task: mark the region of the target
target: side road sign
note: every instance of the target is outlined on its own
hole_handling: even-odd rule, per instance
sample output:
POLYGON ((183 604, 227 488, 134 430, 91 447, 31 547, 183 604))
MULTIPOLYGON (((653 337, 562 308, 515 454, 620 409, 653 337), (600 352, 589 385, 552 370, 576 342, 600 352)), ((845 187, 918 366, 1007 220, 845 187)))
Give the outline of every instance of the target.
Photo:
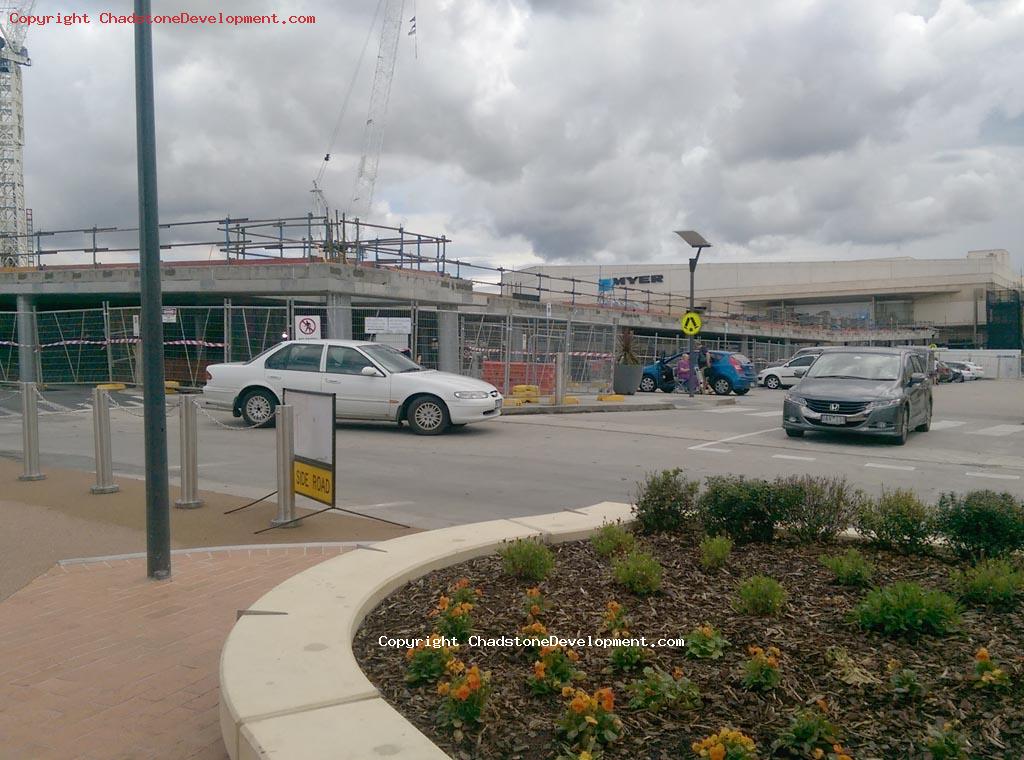
POLYGON ((692 336, 698 334, 702 326, 702 320, 700 315, 696 312, 691 311, 684 314, 681 318, 680 322, 683 333, 692 336))
POLYGON ((321 339, 321 320, 319 315, 295 315, 294 336, 298 339, 321 339))
POLYGON ((336 505, 335 394, 294 390, 285 388, 284 393, 284 403, 294 408, 294 440, 292 474, 294 492, 329 506, 336 505))

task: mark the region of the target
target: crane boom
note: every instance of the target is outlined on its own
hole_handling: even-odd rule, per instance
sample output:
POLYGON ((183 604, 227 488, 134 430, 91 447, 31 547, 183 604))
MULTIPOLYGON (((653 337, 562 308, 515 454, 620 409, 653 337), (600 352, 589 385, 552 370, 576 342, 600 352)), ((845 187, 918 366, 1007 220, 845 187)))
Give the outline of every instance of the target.
POLYGON ((350 210, 354 216, 365 217, 370 211, 382 148, 385 121, 395 67, 404 9, 405 0, 386 0, 377 60, 364 134, 364 146, 358 169, 350 210))

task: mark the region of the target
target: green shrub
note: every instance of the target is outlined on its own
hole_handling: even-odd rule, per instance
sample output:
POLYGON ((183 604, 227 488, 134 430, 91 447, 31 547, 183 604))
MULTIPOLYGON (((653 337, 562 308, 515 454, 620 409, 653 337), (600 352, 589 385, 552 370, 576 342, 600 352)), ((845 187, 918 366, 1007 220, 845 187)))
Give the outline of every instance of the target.
POLYGON ((530 539, 517 539, 506 544, 499 552, 502 558, 504 571, 514 577, 533 582, 538 582, 544 579, 554 566, 554 556, 548 547, 536 540, 530 539))
POLYGON ((925 748, 930 754, 931 760, 967 760, 968 755, 964 746, 965 742, 963 737, 958 729, 959 723, 953 722, 930 727, 928 739, 925 743, 925 748))
POLYGON ((838 728, 828 720, 827 716, 819 710, 806 709, 796 713, 787 729, 781 733, 772 746, 773 754, 781 750, 798 757, 814 757, 815 750, 819 749, 826 753, 825 757, 833 756, 833 745, 838 745, 840 736, 838 728))
POLYGON ((941 591, 926 589, 915 583, 900 582, 870 591, 854 611, 854 618, 862 628, 879 631, 888 635, 909 635, 914 636, 925 633, 944 634, 956 624, 959 618, 956 602, 952 597, 941 591))
POLYGON ((591 543, 596 553, 603 557, 607 557, 617 554, 623 554, 631 552, 635 546, 635 538, 632 532, 615 523, 603 525, 591 538, 591 543))
POLYGON ((722 536, 708 537, 703 538, 700 544, 701 558, 701 563, 704 568, 708 570, 716 570, 722 568, 728 560, 734 543, 729 538, 722 536))
POLYGON ((641 532, 646 534, 678 531, 685 527, 696 513, 697 496, 699 489, 699 481, 691 481, 684 477, 680 468, 647 474, 644 482, 637 484, 637 491, 632 511, 635 516, 641 532))
POLYGON ((692 631, 685 637, 686 645, 686 655, 701 659, 718 659, 723 655, 725 648, 730 643, 722 634, 709 624, 705 623, 692 631))
POLYGON ((756 541, 767 542, 772 540, 781 509, 776 497, 778 493, 767 480, 749 480, 741 476, 713 476, 705 479, 705 489, 698 502, 699 516, 705 532, 709 535, 725 535, 741 544, 756 541))
POLYGON ((935 532, 934 517, 931 510, 911 491, 899 489, 885 492, 876 500, 865 500, 861 506, 856 523, 857 529, 875 544, 907 553, 918 553, 924 551, 935 532))
POLYGON ((436 681, 446 672, 446 668, 453 658, 454 648, 445 644, 441 634, 435 633, 406 652, 407 672, 405 680, 411 685, 436 681))
POLYGON ((961 599, 970 602, 996 607, 1009 607, 1015 604, 1017 595, 1024 589, 1024 573, 1016 569, 1010 562, 1000 559, 984 560, 977 565, 964 571, 953 571, 951 578, 953 585, 961 599))
POLYGON ((618 583, 633 593, 641 596, 652 594, 658 591, 661 585, 662 567, 653 556, 645 552, 633 552, 625 557, 615 561, 613 568, 614 576, 618 583))
POLYGON ((852 525, 859 508, 865 497, 862 491, 850 487, 845 478, 837 477, 796 476, 788 478, 779 478, 772 484, 773 498, 779 519, 783 521, 789 534, 802 542, 829 541, 852 525))
POLYGON ((961 495, 950 493, 941 495, 936 508, 936 521, 938 532, 958 555, 974 559, 989 558, 1003 556, 1024 547, 1024 509, 1016 498, 1008 493, 999 493, 989 490, 980 490, 961 495))
POLYGON ((874 567, 858 550, 851 548, 841 555, 827 556, 821 557, 821 563, 835 575, 835 581, 841 585, 854 586, 865 586, 869 584, 873 575, 874 567))
POLYGON ((783 609, 789 596, 782 586, 775 580, 769 577, 757 575, 749 578, 739 585, 734 606, 735 610, 743 614, 762 616, 768 616, 775 615, 783 609))
POLYGON ((626 690, 630 697, 629 708, 636 710, 644 710, 654 714, 665 710, 679 712, 696 709, 702 706, 699 689, 693 682, 682 676, 681 672, 670 674, 658 668, 644 667, 643 678, 627 684, 626 690))
POLYGON ((751 656, 743 665, 743 686, 747 689, 767 692, 777 687, 781 682, 781 676, 779 666, 780 651, 775 647, 769 647, 767 651, 758 646, 752 646, 747 649, 751 656))
POLYGON ((647 659, 648 653, 643 647, 636 645, 620 645, 612 648, 610 656, 610 662, 612 671, 617 672, 625 672, 636 669, 647 659))
POLYGON ((925 690, 914 670, 902 667, 898 660, 891 659, 887 665, 887 669, 890 675, 889 682, 895 701, 917 701, 924 695, 925 690))

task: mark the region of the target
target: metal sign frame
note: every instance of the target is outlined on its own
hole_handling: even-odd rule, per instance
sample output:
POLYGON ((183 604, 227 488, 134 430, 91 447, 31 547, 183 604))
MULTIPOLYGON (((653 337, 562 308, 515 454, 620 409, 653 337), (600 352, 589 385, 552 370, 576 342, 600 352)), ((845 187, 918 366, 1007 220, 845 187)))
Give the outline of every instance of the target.
POLYGON ((337 493, 336 442, 335 424, 336 420, 336 394, 285 388, 283 392, 283 403, 294 407, 295 428, 299 429, 303 424, 309 424, 309 420, 304 420, 303 406, 292 403, 296 396, 312 396, 329 398, 331 407, 330 420, 330 462, 326 462, 306 456, 296 454, 293 447, 291 474, 295 493, 331 507, 336 506, 337 493), (325 475, 330 478, 330 499, 324 498, 311 489, 306 488, 296 480, 297 464, 325 475))

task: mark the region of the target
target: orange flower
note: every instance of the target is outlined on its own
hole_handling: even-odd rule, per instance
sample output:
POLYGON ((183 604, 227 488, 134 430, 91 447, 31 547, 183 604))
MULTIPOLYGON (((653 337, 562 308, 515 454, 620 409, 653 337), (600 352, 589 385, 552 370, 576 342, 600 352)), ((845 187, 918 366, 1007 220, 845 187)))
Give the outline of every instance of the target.
POLYGON ((437 694, 444 696, 448 694, 450 689, 450 684, 447 682, 440 682, 437 686, 437 694))
POLYGON ((535 604, 531 606, 529 611, 532 616, 537 616, 541 614, 541 609, 539 605, 535 604))
POLYGON ((464 577, 457 580, 452 586, 452 590, 455 591, 461 590, 469 586, 469 578, 464 577))
POLYGON ((980 647, 975 656, 976 661, 981 662, 986 662, 990 661, 990 656, 988 650, 984 647, 980 647))
POLYGON ((455 698, 460 701, 464 701, 471 695, 471 691, 468 685, 464 683, 457 688, 454 694, 455 698))
POLYGON ((752 645, 748 647, 748 653, 753 657, 763 654, 763 649, 758 646, 752 645))
POLYGON ((563 698, 567 698, 573 695, 574 691, 573 687, 569 686, 566 686, 562 688, 561 694, 563 698))
POLYGON ((617 602, 613 600, 607 603, 607 609, 609 613, 615 614, 619 612, 622 606, 617 602))
POLYGON ((481 680, 478 669, 474 666, 467 674, 466 679, 466 683, 471 690, 475 691, 479 689, 481 685, 481 680))
POLYGON ((683 678, 684 672, 682 668, 677 665, 673 670, 672 676, 677 680, 683 678))
POLYGON ((540 656, 543 657, 554 652, 558 651, 561 647, 557 645, 551 646, 543 646, 540 651, 540 656))
POLYGON ((453 675, 456 675, 460 673, 465 669, 465 664, 461 661, 454 658, 446 664, 446 671, 453 675))
POLYGON ((820 748, 815 748, 813 755, 814 760, 822 760, 825 756, 824 751, 820 748))
POLYGON ((576 663, 579 659, 579 655, 575 651, 570 649, 571 650, 567 650, 566 654, 569 660, 576 663))
POLYGON ((717 744, 711 748, 709 752, 709 760, 724 760, 726 753, 725 745, 717 744))
POLYGON ((816 706, 824 713, 828 714, 830 709, 828 702, 823 698, 816 701, 816 706))
POLYGON ((532 598, 538 598, 541 594, 539 587, 533 587, 526 590, 526 596, 532 598))
POLYGON ((594 697, 605 712, 611 712, 614 708, 614 696, 611 688, 604 688, 598 690, 594 693, 594 697))
POLYGON ((533 670, 535 679, 540 680, 544 678, 546 671, 546 667, 543 662, 538 660, 534 664, 533 670))
POLYGON ((577 714, 581 714, 587 711, 590 701, 584 692, 578 692, 570 704, 570 709, 577 714))

